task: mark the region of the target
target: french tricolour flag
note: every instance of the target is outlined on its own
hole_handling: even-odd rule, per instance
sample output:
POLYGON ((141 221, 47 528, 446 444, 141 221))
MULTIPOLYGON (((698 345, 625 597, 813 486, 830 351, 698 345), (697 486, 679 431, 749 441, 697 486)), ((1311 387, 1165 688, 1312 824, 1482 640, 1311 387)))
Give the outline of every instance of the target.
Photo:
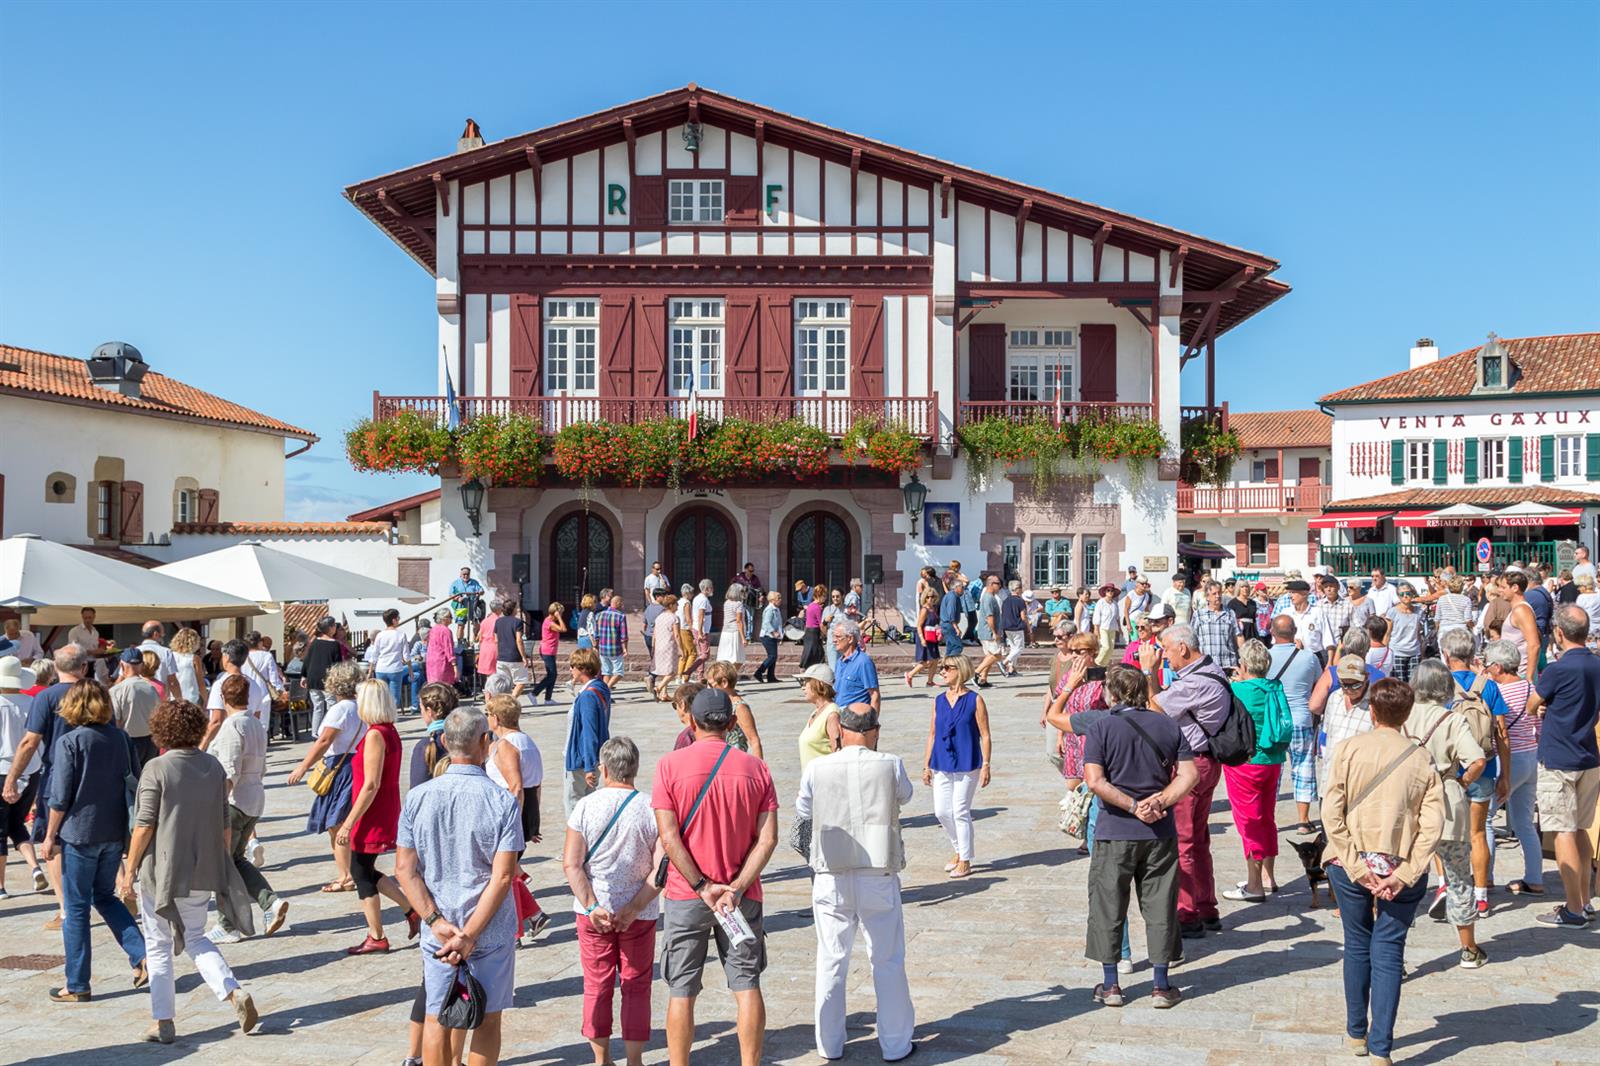
POLYGON ((691 369, 688 424, 688 438, 691 442, 696 438, 698 431, 698 390, 697 377, 691 369))

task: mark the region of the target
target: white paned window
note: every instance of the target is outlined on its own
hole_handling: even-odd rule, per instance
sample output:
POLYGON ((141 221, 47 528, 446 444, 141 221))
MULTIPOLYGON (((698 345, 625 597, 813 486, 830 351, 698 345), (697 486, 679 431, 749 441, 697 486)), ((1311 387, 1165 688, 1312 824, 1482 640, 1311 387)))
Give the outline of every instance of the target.
POLYGON ((1036 538, 1032 539, 1033 566, 1031 575, 1032 587, 1037 589, 1060 585, 1065 586, 1071 584, 1072 541, 1070 537, 1036 538))
POLYGON ((701 395, 721 396, 723 388, 724 306, 722 299, 677 299, 670 302, 670 333, 671 355, 669 386, 673 395, 687 396, 697 388, 701 395))
POLYGON ((668 209, 669 223, 713 223, 722 222, 724 217, 724 184, 722 180, 677 179, 669 181, 668 209))
POLYGON ((108 481, 96 482, 96 536, 100 538, 109 538, 113 536, 114 491, 112 483, 108 481))
POLYGON ((1267 566, 1268 554, 1268 534, 1264 532, 1249 532, 1248 537, 1248 564, 1254 566, 1267 566))
POLYGON ((1251 469, 1250 478, 1252 482, 1264 482, 1268 480, 1267 475, 1267 460, 1261 459, 1255 459, 1251 461, 1251 469))
POLYGON ((1406 446, 1407 462, 1407 480, 1412 481, 1428 481, 1432 479, 1433 441, 1408 441, 1406 446))
POLYGON ((1076 399, 1078 386, 1076 332, 1072 329, 1046 329, 1028 328, 1010 330, 1008 339, 1007 364, 1008 399, 1013 402, 1069 402, 1076 399))
POLYGON ((198 498, 196 490, 184 489, 177 493, 177 522, 182 523, 193 522, 197 520, 197 502, 198 498))
POLYGON ((598 300, 583 298, 547 299, 544 360, 544 387, 546 394, 598 395, 598 300))
POLYGON ((1559 479, 1584 478, 1583 451, 1583 437, 1578 435, 1563 435, 1555 438, 1556 450, 1556 474, 1559 479))
POLYGON ((795 346, 797 395, 815 395, 823 392, 836 393, 846 391, 849 343, 849 302, 840 300, 803 300, 795 303, 796 337, 795 346))
POLYGON ((1083 585, 1091 589, 1097 588, 1101 581, 1101 538, 1097 536, 1084 536, 1082 540, 1083 564, 1083 585))
POLYGON ((1501 480, 1507 476, 1507 458, 1506 441, 1502 439, 1483 439, 1480 446, 1480 466, 1479 475, 1481 480, 1501 480))

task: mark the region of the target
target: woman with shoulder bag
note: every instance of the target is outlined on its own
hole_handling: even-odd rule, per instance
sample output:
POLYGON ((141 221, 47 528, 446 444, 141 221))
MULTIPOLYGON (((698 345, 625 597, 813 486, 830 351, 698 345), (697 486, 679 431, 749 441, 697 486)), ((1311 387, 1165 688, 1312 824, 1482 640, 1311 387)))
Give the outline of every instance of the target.
POLYGON ((335 702, 323 720, 321 731, 301 762, 287 777, 288 784, 296 785, 316 768, 311 785, 314 796, 307 820, 307 832, 327 832, 338 875, 321 888, 326 893, 353 891, 356 886, 351 876, 349 848, 338 843, 338 829, 348 813, 352 802, 353 758, 366 729, 358 714, 355 698, 362 671, 353 661, 343 661, 328 667, 323 681, 324 689, 335 702))
POLYGON ((1240 647, 1238 677, 1230 684, 1234 696, 1250 715, 1255 735, 1255 751, 1244 764, 1222 767, 1227 794, 1246 860, 1247 880, 1222 893, 1223 898, 1242 902, 1263 903, 1269 893, 1278 892, 1274 866, 1279 847, 1275 815, 1279 783, 1292 736, 1293 718, 1282 683, 1267 676, 1271 668, 1270 652, 1261 642, 1252 640, 1240 647))

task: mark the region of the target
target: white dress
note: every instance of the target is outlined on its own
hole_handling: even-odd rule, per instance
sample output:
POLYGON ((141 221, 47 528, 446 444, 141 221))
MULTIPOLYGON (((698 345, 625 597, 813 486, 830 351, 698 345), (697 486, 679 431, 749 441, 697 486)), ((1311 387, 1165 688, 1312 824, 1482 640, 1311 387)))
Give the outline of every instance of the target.
POLYGON ((745 661, 744 644, 742 637, 745 624, 745 611, 743 603, 738 601, 724 601, 724 617, 715 661, 720 661, 741 664, 745 661))

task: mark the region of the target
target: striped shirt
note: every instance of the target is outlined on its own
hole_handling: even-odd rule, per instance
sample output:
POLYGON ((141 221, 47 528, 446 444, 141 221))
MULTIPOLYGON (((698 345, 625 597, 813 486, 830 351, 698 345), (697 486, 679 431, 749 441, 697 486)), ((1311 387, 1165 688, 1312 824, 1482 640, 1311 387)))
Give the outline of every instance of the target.
POLYGON ((1436 634, 1442 634, 1454 628, 1469 628, 1475 614, 1470 601, 1465 595, 1458 593, 1446 593, 1435 602, 1435 617, 1436 634))
POLYGON ((1517 752, 1538 749, 1538 718, 1534 715, 1527 713, 1526 704, 1531 684, 1525 680, 1496 682, 1508 710, 1506 723, 1510 752, 1517 752))

